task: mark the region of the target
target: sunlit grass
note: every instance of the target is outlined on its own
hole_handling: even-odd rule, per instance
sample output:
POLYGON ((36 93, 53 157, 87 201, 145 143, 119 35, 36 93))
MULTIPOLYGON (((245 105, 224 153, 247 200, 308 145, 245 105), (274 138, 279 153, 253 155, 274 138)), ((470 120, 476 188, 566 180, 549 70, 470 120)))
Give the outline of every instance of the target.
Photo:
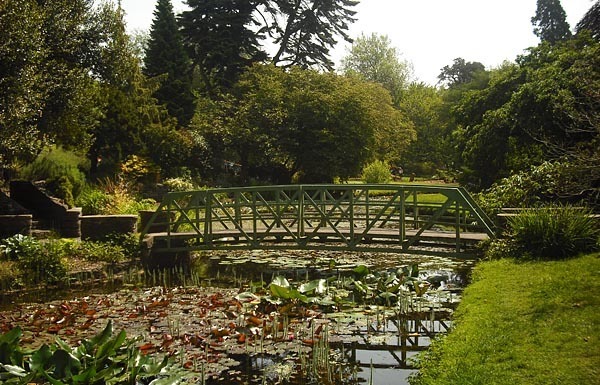
POLYGON ((482 263, 474 272, 475 282, 465 290, 463 301, 457 312, 456 327, 442 343, 435 344, 435 348, 424 359, 423 377, 413 383, 427 384, 598 384, 600 376, 598 361, 600 354, 600 279, 600 256, 596 254, 565 261, 521 263, 506 260, 482 263))

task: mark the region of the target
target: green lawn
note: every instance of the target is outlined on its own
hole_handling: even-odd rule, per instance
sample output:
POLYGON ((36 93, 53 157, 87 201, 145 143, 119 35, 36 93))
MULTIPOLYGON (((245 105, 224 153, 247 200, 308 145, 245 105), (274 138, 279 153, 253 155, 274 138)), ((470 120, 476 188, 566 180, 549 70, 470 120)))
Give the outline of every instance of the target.
POLYGON ((456 328, 441 342, 436 343, 423 362, 422 377, 412 381, 418 384, 508 384, 512 385, 531 384, 600 384, 600 255, 595 254, 564 261, 519 263, 514 261, 504 260, 481 263, 474 272, 474 282, 466 289, 456 317, 456 328))

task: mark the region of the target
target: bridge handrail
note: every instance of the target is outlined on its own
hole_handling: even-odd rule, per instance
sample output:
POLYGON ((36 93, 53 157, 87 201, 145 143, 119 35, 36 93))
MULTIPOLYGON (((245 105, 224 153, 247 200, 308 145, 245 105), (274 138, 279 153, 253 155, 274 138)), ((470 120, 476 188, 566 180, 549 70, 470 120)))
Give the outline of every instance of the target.
MULTIPOLYGON (((152 226, 164 225, 168 235, 178 232, 184 224, 200 237, 209 237, 215 223, 233 228, 249 240, 256 239, 256 230, 259 225, 269 230, 274 227, 287 229, 291 236, 293 228, 283 222, 296 219, 291 226, 297 226, 297 237, 304 237, 305 225, 312 229, 327 227, 334 230, 340 238, 346 239, 338 230, 336 226, 342 222, 353 229, 359 221, 366 227, 365 234, 371 228, 382 227, 388 223, 396 223, 399 227, 400 239, 405 239, 406 224, 411 222, 418 231, 415 239, 434 226, 455 227, 457 246, 462 229, 480 227, 490 238, 495 236, 494 225, 464 188, 426 185, 380 184, 348 184, 334 185, 317 184, 313 185, 290 185, 258 186, 235 188, 223 188, 167 193, 157 209, 141 232, 141 239, 147 234, 152 226), (441 194, 446 198, 446 202, 423 202, 418 200, 418 194, 441 194), (169 214, 164 221, 156 220, 161 211, 169 214), (386 196, 374 195, 376 191, 390 192, 386 196), (252 223, 252 230, 244 226, 246 222, 252 223), (314 225, 315 221, 321 221, 321 225, 314 225)), ((355 230, 350 229, 351 236, 355 230)))

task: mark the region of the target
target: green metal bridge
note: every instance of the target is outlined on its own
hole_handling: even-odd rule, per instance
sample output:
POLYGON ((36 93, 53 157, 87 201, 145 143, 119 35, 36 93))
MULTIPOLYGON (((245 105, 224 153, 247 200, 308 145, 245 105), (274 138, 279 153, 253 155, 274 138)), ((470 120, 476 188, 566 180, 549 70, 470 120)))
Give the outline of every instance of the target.
POLYGON ((340 250, 388 252, 418 254, 466 255, 478 241, 494 237, 494 224, 478 206, 464 188, 397 184, 374 185, 354 184, 330 185, 295 185, 228 188, 168 193, 141 232, 141 239, 150 250, 161 252, 173 252, 203 250, 264 249, 340 250))

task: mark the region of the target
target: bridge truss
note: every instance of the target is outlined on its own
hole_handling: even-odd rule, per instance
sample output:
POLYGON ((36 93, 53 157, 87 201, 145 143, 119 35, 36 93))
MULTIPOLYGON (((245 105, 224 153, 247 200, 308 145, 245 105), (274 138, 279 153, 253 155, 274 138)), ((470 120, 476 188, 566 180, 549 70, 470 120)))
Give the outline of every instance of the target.
POLYGON ((494 236, 494 224, 478 206, 464 188, 417 185, 388 184, 384 185, 337 184, 333 185, 295 185, 213 189, 166 194, 159 207, 141 232, 142 239, 156 251, 183 251, 229 249, 301 249, 393 252, 417 254, 432 254, 442 247, 446 249, 441 254, 463 254, 477 242, 494 236), (436 200, 427 199, 435 196, 436 200))

